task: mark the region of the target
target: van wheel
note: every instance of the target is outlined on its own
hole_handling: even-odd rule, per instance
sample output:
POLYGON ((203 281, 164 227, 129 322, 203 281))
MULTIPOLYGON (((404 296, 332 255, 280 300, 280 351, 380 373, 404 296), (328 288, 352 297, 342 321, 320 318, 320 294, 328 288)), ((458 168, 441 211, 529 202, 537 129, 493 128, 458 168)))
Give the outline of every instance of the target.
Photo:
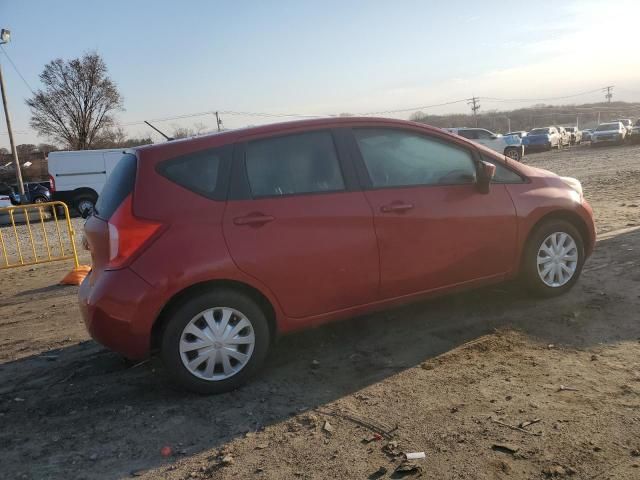
POLYGON ((584 245, 582 237, 576 228, 568 222, 561 220, 552 220, 543 224, 532 233, 525 247, 523 260, 522 279, 525 285, 531 292, 540 296, 549 297, 560 295, 571 289, 580 276, 584 261, 584 245))
POLYGON ((199 294, 180 304, 170 315, 161 337, 160 356, 170 376, 177 384, 186 389, 200 394, 212 394, 225 392, 236 389, 243 384, 259 369, 267 355, 270 343, 270 332, 266 316, 260 307, 248 296, 230 289, 222 289, 199 294))
POLYGON ((97 196, 90 194, 81 194, 74 198, 73 205, 76 211, 82 216, 84 216, 84 211, 94 209, 97 201, 97 196))

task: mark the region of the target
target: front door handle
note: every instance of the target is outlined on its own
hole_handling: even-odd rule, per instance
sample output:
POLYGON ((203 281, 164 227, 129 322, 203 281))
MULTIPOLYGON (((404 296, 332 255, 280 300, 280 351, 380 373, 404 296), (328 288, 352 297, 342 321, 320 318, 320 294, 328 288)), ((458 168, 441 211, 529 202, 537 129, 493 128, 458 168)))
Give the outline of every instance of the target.
POLYGON ((410 203, 398 202, 399 203, 394 203, 387 205, 381 206, 381 211, 384 213, 394 213, 392 212, 401 213, 410 210, 415 207, 410 203))
POLYGON ((269 215, 257 214, 252 214, 242 217, 236 217, 233 221, 235 225, 252 225, 259 226, 264 224, 275 220, 275 217, 269 215))

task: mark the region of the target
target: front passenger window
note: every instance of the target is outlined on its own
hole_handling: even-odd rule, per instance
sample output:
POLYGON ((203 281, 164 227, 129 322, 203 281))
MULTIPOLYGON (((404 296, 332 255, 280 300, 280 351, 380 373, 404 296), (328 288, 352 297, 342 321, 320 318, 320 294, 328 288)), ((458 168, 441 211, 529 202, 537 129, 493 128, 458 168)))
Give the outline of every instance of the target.
POLYGON ((474 183, 476 174, 475 164, 469 151, 445 141, 412 132, 395 129, 357 128, 354 133, 366 168, 374 188, 417 185, 453 185, 474 183))

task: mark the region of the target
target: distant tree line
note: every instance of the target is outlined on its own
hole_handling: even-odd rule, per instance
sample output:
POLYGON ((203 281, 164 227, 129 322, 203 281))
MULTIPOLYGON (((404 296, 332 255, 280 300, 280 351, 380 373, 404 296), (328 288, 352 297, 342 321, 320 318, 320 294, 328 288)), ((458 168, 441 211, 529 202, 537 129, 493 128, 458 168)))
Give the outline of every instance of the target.
POLYGON ((566 126, 573 126, 577 123, 580 128, 595 127, 599 123, 621 118, 631 118, 635 120, 640 117, 640 103, 616 102, 607 103, 606 102, 577 105, 537 105, 530 107, 506 111, 499 111, 495 110, 479 113, 476 119, 471 113, 465 113, 441 115, 432 115, 422 112, 416 112, 411 116, 411 120, 439 127, 475 127, 477 119, 477 127, 488 129, 500 133, 506 133, 509 128, 513 131, 524 130, 528 131, 533 128, 553 125, 566 126))

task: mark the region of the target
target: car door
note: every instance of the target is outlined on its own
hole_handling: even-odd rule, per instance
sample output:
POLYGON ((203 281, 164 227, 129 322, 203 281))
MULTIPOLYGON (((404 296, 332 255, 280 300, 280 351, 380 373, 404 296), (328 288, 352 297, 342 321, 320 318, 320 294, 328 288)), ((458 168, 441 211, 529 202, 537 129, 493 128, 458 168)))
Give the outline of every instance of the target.
POLYGON ((286 315, 293 318, 309 317, 371 302, 375 299, 379 284, 378 250, 371 209, 358 185, 351 165, 336 149, 337 136, 327 129, 247 141, 237 147, 234 160, 233 186, 224 215, 224 234, 232 257, 238 268, 257 279, 273 292, 286 315))
POLYGON ((515 208, 504 185, 492 185, 488 194, 480 194, 475 183, 477 155, 472 149, 419 130, 365 127, 352 129, 359 177, 366 189, 365 194, 374 212, 374 221, 380 254, 381 298, 389 298, 449 287, 476 280, 500 277, 512 269, 516 254, 516 223, 515 208))

